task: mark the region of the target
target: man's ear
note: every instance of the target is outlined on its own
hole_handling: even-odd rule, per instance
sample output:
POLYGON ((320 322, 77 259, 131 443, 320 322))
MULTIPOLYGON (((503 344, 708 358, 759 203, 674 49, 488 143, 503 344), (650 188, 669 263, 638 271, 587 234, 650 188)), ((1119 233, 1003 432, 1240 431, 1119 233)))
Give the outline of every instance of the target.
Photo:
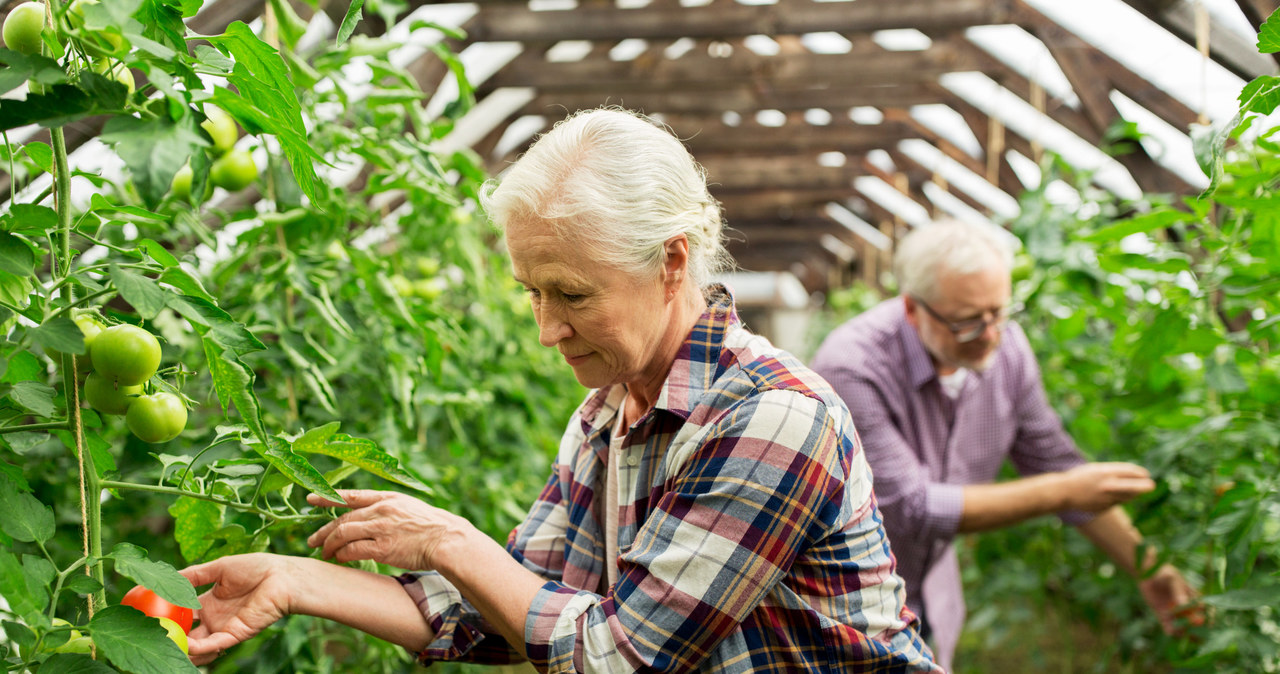
POLYGON ((676 296, 688 277, 689 254, 687 237, 683 234, 678 234, 668 239, 664 244, 663 283, 666 293, 666 297, 670 299, 676 296))
POLYGON ((905 315, 906 321, 914 328, 919 329, 919 320, 917 314, 917 302, 909 295, 904 294, 902 297, 904 305, 905 315))

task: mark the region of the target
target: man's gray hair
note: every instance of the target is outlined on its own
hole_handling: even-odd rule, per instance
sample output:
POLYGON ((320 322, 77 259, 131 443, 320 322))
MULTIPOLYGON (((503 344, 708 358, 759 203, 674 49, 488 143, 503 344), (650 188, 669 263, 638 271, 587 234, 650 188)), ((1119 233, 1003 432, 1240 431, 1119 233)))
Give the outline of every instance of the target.
POLYGON ((722 217, 718 203, 710 196, 705 173, 673 133, 642 115, 614 107, 578 112, 557 123, 497 179, 486 182, 480 201, 491 220, 503 229, 519 219, 538 218, 549 222, 574 245, 582 245, 602 264, 635 274, 656 273, 665 260, 664 242, 683 233, 689 244, 688 275, 701 288, 714 274, 731 266, 722 239, 722 217))
POLYGON ((985 270, 1001 263, 1006 272, 1012 269, 1017 238, 993 225, 946 219, 927 226, 915 228, 899 241, 894 251, 893 270, 901 294, 914 296, 928 301, 936 299, 938 277, 949 274, 965 275, 985 270))

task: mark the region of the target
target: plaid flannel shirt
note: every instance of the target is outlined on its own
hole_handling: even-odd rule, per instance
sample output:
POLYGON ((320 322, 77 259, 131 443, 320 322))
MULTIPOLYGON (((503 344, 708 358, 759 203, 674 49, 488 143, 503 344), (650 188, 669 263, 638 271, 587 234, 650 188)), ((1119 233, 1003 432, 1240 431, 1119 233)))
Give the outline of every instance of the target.
POLYGON ((609 438, 627 391, 620 385, 593 391, 572 417, 547 484, 525 521, 511 533, 506 549, 524 566, 547 580, 527 615, 524 644, 513 650, 438 573, 410 573, 400 578, 437 635, 419 657, 423 663, 447 658, 496 663, 528 658, 541 672, 940 672, 916 630, 872 493, 871 474, 846 407, 825 382, 791 356, 740 326, 729 292, 715 286, 707 309, 677 355, 654 409, 629 428, 618 463, 618 558, 604 560, 603 523, 598 520, 595 500, 602 497, 609 438), (599 594, 605 563, 617 563, 617 582, 599 594))

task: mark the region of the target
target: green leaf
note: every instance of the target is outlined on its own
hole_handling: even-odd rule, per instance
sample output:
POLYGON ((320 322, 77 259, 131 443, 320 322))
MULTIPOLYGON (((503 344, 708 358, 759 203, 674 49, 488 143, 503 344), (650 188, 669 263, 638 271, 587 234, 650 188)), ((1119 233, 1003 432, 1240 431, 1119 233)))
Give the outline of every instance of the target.
POLYGON ((149 320, 155 318, 163 308, 167 306, 169 297, 154 280, 135 273, 116 264, 112 264, 110 268, 111 278, 124 300, 132 306, 143 319, 149 320))
POLYGON ((212 380, 225 415, 233 405, 258 440, 265 443, 267 435, 258 400, 253 390, 254 373, 232 353, 228 352, 215 340, 205 335, 203 342, 212 380))
POLYGON ((149 208, 153 208, 168 191, 174 176, 194 152, 200 151, 207 143, 197 130, 194 115, 186 115, 176 121, 164 116, 156 118, 140 119, 129 116, 118 116, 108 120, 99 139, 111 146, 127 165, 140 195, 149 208))
POLYGON ((364 4, 364 0, 352 0, 335 38, 335 44, 341 44, 347 41, 354 31, 362 17, 362 8, 364 4))
POLYGON ((268 437, 266 446, 259 442, 250 443, 251 447, 261 455, 275 468, 292 482, 312 492, 338 502, 344 502, 330 484, 325 480, 324 476, 305 459, 294 452, 288 443, 280 438, 268 437))
POLYGON ((1252 112, 1268 116, 1280 106, 1280 76, 1264 75, 1256 78, 1244 86, 1238 100, 1241 106, 1242 111, 1252 112))
POLYGON ((14 383, 7 396, 13 401, 34 414, 41 417, 53 417, 56 411, 54 400, 56 392, 53 388, 41 382, 28 381, 14 383))
POLYGON ((48 207, 32 204, 13 204, 6 215, 0 216, 0 223, 4 223, 4 230, 36 236, 42 236, 56 228, 58 223, 57 212, 48 207))
POLYGON ((284 154, 289 162, 299 186, 315 204, 323 201, 317 197, 314 163, 325 161, 309 143, 299 104, 285 63, 277 51, 258 38, 245 23, 237 21, 229 25, 222 36, 208 38, 211 43, 234 58, 235 66, 228 80, 241 95, 236 95, 226 88, 216 89, 213 101, 236 118, 252 132, 250 125, 277 136, 284 154))
POLYGON ((45 375, 45 367, 35 355, 27 351, 23 351, 15 354, 11 357, 4 369, 4 374, 0 378, 0 382, 12 383, 26 380, 43 379, 45 375))
POLYGON ((1257 45, 1260 53, 1275 53, 1280 51, 1280 9, 1278 9, 1260 26, 1257 45))
POLYGON ((81 355, 85 354, 84 334, 71 318, 64 315, 50 320, 39 326, 31 329, 30 334, 33 341, 39 346, 60 352, 81 355))
MULTIPOLYGON (((221 528, 224 506, 205 500, 184 496, 176 500, 169 508, 169 512, 175 519, 175 538, 179 545, 183 559, 193 562, 202 558, 215 543, 209 535, 221 528)), ((261 466, 253 466, 260 471, 261 466)))
POLYGON ((19 276, 27 276, 33 274, 36 261, 36 256, 31 244, 20 237, 8 232, 0 232, 0 269, 19 276))
POLYGON ((48 144, 37 141, 30 141, 22 147, 23 152, 38 166, 46 172, 52 173, 54 168, 53 153, 52 149, 48 144))
MULTIPOLYGON (((84 439, 94 463, 95 471, 101 479, 108 474, 117 470, 114 457, 110 452, 111 444, 105 440, 94 430, 86 428, 84 434, 84 439)), ((50 432, 62 441, 65 447, 75 453, 76 449, 74 438, 69 431, 56 430, 50 432)))
MULTIPOLYGON (((52 84, 66 81, 67 77, 66 73, 60 64, 52 58, 36 54, 26 55, 11 50, 0 50, 0 63, 9 67, 0 69, 0 94, 10 91, 32 79, 44 84, 52 84)), ((13 103, 15 99, 6 99, 4 108, 13 103)))
POLYGON ((167 637, 167 632, 156 620, 131 607, 116 605, 107 607, 95 614, 89 625, 95 644, 116 667, 134 674, 175 674, 181 672, 199 673, 188 657, 167 637))
POLYGON ((18 558, 6 549, 0 547, 0 595, 8 601, 11 612, 29 622, 34 623, 45 610, 48 603, 48 594, 37 581, 28 577, 27 571, 18 558))
POLYGON ((228 314, 210 301, 192 296, 169 296, 168 305, 192 323, 201 336, 238 357, 252 352, 265 350, 265 345, 252 334, 245 325, 235 320, 228 314))
POLYGON ((63 588, 79 595, 87 595, 103 589, 102 584, 94 578, 88 575, 82 573, 78 573, 70 576, 63 588))
POLYGON ((88 654, 72 653, 56 653, 42 663, 39 668, 39 674, 113 674, 117 671, 109 666, 93 659, 88 654))
POLYGON ((138 243, 137 248, 142 251, 148 256, 164 267, 168 268, 177 267, 179 263, 177 259, 166 249, 159 243, 151 239, 143 239, 138 243))
MULTIPOLYGON (((177 265, 164 270, 159 277, 159 281, 167 284, 184 294, 196 297, 211 305, 216 301, 205 289, 201 281, 186 270, 177 265)), ((171 307, 174 305, 174 298, 170 298, 169 302, 171 307)))
POLYGON ((1121 220, 1100 229, 1084 237, 1083 240, 1093 242, 1115 241, 1137 233, 1144 233, 1168 227, 1175 223, 1184 222, 1191 216, 1187 213, 1172 209, 1154 211, 1146 214, 1125 220, 1121 220))
MULTIPOLYGON (((102 106, 99 101, 78 87, 65 84, 55 84, 41 94, 28 94, 24 100, 14 100, 6 99, 0 109, 0 132, 32 124, 48 127, 64 126, 89 116, 108 113, 117 110, 120 106, 102 106)), ((116 85, 122 93, 126 90, 122 85, 116 85)))
POLYGON ((116 572, 126 576, 157 594, 171 603, 188 608, 197 609, 201 606, 194 587, 168 563, 149 560, 144 549, 129 543, 121 543, 116 545, 106 557, 114 560, 116 572))
POLYGON ((55 530, 54 514, 52 509, 42 503, 32 494, 19 491, 18 486, 5 475, 0 480, 0 511, 5 514, 0 519, 0 529, 17 541, 46 543, 53 535, 55 530))
POLYGON ((400 467, 399 461, 384 451, 371 441, 363 438, 354 438, 345 434, 334 434, 339 423, 333 422, 326 425, 309 431, 294 441, 292 447, 295 452, 327 455, 341 460, 387 480, 430 494, 432 489, 400 467))
POLYGON ((1273 607, 1280 604, 1280 585, 1263 588, 1244 588, 1225 592, 1220 594, 1206 596, 1202 598, 1204 604, 1225 610, 1251 610, 1263 607, 1273 607))

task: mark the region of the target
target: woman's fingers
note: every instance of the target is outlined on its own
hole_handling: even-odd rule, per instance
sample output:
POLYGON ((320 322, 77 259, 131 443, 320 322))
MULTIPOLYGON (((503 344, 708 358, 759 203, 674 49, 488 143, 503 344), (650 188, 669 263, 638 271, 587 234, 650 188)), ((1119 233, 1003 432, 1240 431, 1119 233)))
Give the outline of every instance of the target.
POLYGON ((334 502, 318 494, 308 494, 307 500, 310 505, 320 507, 336 507, 359 508, 371 505, 387 498, 398 496, 398 492, 391 492, 375 490, 337 490, 338 495, 342 497, 345 503, 334 502))

